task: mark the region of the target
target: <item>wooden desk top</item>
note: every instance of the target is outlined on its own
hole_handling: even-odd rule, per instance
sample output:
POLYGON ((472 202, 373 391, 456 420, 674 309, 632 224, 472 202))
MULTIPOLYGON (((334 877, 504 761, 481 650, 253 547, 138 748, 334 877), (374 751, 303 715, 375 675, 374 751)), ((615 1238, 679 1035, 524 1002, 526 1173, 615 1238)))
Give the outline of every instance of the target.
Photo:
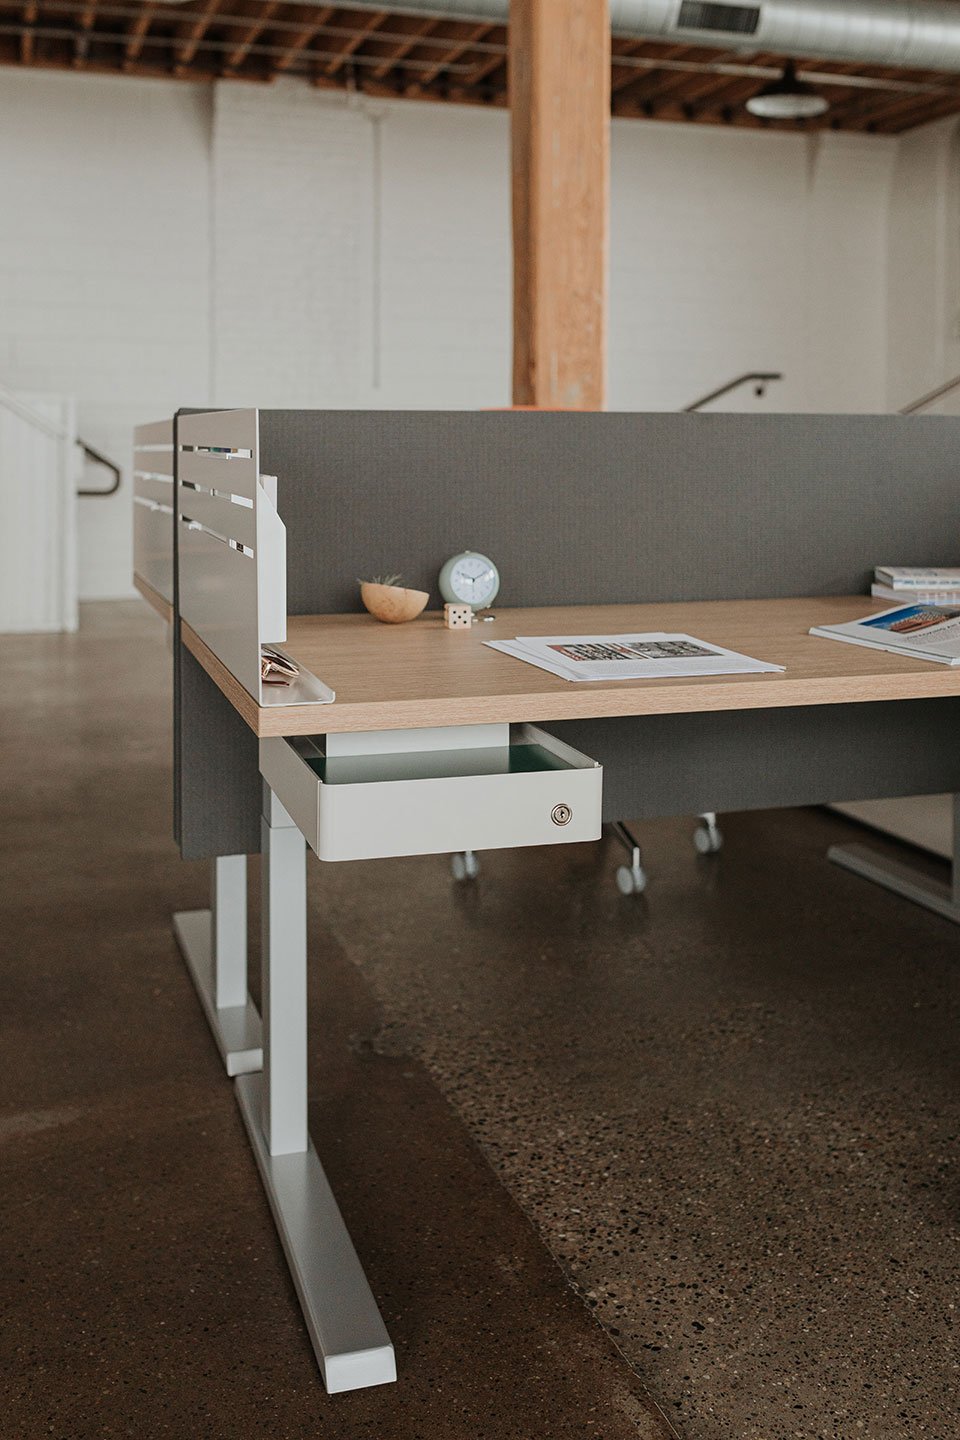
POLYGON ((173 616, 172 612, 173 608, 170 602, 165 599, 159 592, 139 575, 134 574, 133 581, 135 587, 146 601, 167 624, 171 623, 173 616))
POLYGON ((403 626, 384 625, 365 614, 290 617, 285 651, 336 690, 336 703, 326 706, 259 707, 186 623, 181 627, 185 643, 258 736, 289 735, 500 722, 544 722, 571 719, 960 696, 960 668, 902 658, 885 652, 809 636, 810 625, 848 621, 886 607, 866 596, 496 610, 496 622, 478 624, 469 632, 448 631, 435 611, 403 626), (569 682, 484 646, 487 640, 539 634, 612 634, 655 630, 683 632, 786 667, 784 673, 608 682, 569 682))

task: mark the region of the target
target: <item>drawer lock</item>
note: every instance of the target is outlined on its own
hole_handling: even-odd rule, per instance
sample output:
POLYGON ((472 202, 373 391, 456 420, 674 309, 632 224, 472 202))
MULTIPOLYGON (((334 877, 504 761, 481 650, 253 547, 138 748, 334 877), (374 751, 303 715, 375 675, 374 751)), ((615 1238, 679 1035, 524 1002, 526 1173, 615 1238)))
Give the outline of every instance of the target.
POLYGON ((573 813, 572 808, 565 804, 561 803, 554 806, 551 812, 551 818, 554 824, 558 826, 565 826, 571 821, 573 813))

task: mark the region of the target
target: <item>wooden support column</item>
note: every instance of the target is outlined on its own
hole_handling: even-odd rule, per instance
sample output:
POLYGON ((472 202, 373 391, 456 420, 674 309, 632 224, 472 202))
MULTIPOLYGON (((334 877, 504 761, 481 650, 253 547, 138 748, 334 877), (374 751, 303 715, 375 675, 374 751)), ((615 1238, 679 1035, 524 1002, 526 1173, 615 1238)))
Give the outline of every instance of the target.
POLYGON ((608 0, 511 0, 509 35, 509 86, 511 115, 514 292, 513 333, 513 404, 550 408, 603 409, 605 394, 609 200, 610 32, 608 0))

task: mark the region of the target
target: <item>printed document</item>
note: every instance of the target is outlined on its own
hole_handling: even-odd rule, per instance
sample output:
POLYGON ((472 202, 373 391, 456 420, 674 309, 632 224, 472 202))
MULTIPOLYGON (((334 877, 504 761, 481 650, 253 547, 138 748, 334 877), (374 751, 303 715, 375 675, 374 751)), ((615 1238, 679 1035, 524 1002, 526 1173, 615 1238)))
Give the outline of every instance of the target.
POLYGON ((814 635, 885 650, 897 654, 953 665, 960 664, 960 608, 953 606, 936 606, 920 604, 910 604, 895 607, 851 623, 815 627, 809 632, 814 635))
POLYGON ((488 646, 571 681, 605 681, 771 672, 780 671, 785 667, 758 660, 683 633, 647 632, 638 634, 534 637, 518 637, 512 641, 487 641, 488 646))

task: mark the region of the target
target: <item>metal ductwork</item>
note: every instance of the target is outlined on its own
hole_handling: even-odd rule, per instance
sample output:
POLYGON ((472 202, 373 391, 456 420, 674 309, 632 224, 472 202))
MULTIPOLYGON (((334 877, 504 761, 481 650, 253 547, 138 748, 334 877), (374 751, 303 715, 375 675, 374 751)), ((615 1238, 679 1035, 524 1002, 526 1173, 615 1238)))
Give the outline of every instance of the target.
MULTIPOLYGON (((612 34, 622 38, 769 52, 798 57, 857 62, 884 66, 960 73, 960 5, 939 0, 759 0, 754 4, 720 0, 610 0, 612 34)), ((509 17, 509 0, 349 0, 352 10, 374 10, 440 19, 506 24, 509 17)))

